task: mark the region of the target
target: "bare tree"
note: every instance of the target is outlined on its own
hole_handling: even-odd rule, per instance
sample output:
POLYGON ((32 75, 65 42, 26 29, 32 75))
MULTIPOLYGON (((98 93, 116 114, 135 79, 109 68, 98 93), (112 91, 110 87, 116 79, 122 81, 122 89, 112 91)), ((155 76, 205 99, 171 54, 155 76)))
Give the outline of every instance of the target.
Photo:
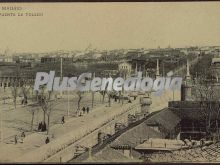
POLYGON ((207 133, 211 133, 213 129, 213 124, 218 133, 219 131, 219 122, 218 124, 220 109, 220 105, 218 100, 217 99, 214 86, 208 81, 207 80, 206 76, 203 75, 200 79, 198 84, 196 84, 196 89, 198 94, 197 98, 198 96, 200 103, 200 109, 201 117, 200 121, 202 122, 205 121, 205 129, 207 133))
POLYGON ((19 94, 19 79, 21 78, 20 74, 21 76, 20 72, 20 68, 18 67, 16 67, 16 69, 14 73, 14 77, 15 75, 13 82, 12 81, 10 85, 13 99, 14 107, 16 109, 17 102, 16 104, 17 101, 17 98, 19 94))
POLYGON ((30 84, 28 84, 28 80, 27 79, 23 79, 21 82, 21 92, 24 98, 23 100, 24 104, 26 104, 28 100, 27 101, 28 97, 28 92, 29 94, 31 87, 32 89, 32 85, 30 84))
POLYGON ((35 112, 39 110, 38 109, 39 105, 37 104, 32 104, 32 106, 31 104, 29 108, 28 106, 28 110, 31 114, 31 125, 30 130, 32 133, 33 129, 33 126, 34 122, 35 112))
POLYGON ((31 110, 31 116, 32 114, 31 121, 31 127, 30 131, 32 132, 33 128, 33 124, 34 120, 35 112, 34 110, 31 110))
POLYGON ((94 106, 94 102, 95 92, 93 91, 91 92, 92 96, 92 109, 94 106))
POLYGON ((52 110, 53 109, 55 105, 53 104, 51 100, 49 101, 48 101, 47 105, 48 103, 48 107, 46 112, 47 118, 47 134, 49 134, 50 124, 50 118, 52 110))
POLYGON ((19 84, 17 83, 19 83, 17 78, 15 78, 11 85, 11 89, 13 100, 15 110, 16 108, 17 102, 17 98, 19 93, 19 89, 17 88, 19 88, 19 84))
MULTIPOLYGON (((91 91, 92 97, 92 109, 94 107, 94 103, 95 91, 91 91)), ((93 78, 95 78, 95 73, 93 73, 93 78)))
POLYGON ((121 90, 120 92, 119 90, 119 104, 121 102, 122 94, 121 90))
POLYGON ((100 91, 100 93, 102 96, 102 102, 103 104, 105 100, 106 90, 102 91, 100 91))
POLYGON ((47 108, 46 110, 47 107, 45 105, 46 96, 45 91, 45 87, 41 86, 40 91, 37 91, 37 101, 41 107, 43 112, 43 122, 46 123, 46 112, 47 108))
POLYGON ((51 96, 52 92, 50 92, 52 91, 48 92, 48 96, 45 95, 41 100, 40 104, 42 109, 44 113, 44 123, 45 121, 45 114, 47 117, 47 134, 49 134, 50 124, 50 119, 51 113, 54 108, 57 104, 55 104, 53 100, 52 101, 51 96))
POLYGON ((83 97, 83 92, 81 91, 77 91, 78 100, 77 105, 77 114, 80 110, 81 101, 83 97))
POLYGON ((109 92, 107 92, 108 98, 108 106, 111 107, 111 98, 112 94, 109 90, 109 92))

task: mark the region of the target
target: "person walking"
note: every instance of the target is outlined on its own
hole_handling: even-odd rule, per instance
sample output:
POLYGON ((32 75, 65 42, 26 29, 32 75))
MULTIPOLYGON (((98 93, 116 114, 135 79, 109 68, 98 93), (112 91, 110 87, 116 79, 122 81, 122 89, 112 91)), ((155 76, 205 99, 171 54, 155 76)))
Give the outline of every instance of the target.
POLYGON ((24 142, 25 134, 26 133, 22 132, 21 137, 21 143, 23 143, 24 142))
POLYGON ((18 135, 15 135, 14 140, 15 144, 17 144, 17 139, 18 141, 17 136, 18 135))
POLYGON ((86 108, 84 107, 82 108, 83 114, 85 114, 86 108))
POLYGON ((38 131, 41 131, 42 129, 42 122, 40 122, 38 126, 38 131))
POLYGON ((87 107, 86 112, 87 110, 87 115, 89 112, 89 107, 87 107))
POLYGON ((47 145, 50 141, 48 136, 45 141, 45 142, 47 145))
POLYGON ((61 120, 62 124, 64 124, 65 123, 65 119, 63 115, 61 120))

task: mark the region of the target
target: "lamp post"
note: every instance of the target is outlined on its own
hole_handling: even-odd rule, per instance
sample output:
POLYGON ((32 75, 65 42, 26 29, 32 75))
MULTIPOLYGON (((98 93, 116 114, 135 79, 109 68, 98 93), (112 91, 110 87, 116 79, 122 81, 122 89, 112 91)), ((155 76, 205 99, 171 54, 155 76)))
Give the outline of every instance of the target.
POLYGON ((67 116, 69 116, 70 105, 69 104, 69 89, 67 89, 67 93, 68 103, 67 112, 67 116))
POLYGON ((3 114, 3 109, 1 109, 0 121, 1 127, 1 144, 3 144, 3 120, 2 122, 3 118, 2 116, 3 114))
MULTIPOLYGON (((61 80, 62 82, 63 77, 63 73, 62 72, 63 68, 62 63, 63 65, 63 59, 61 55, 61 57, 60 70, 60 74, 61 80)), ((62 88, 60 92, 60 93, 62 99, 62 93, 63 95, 62 88)))

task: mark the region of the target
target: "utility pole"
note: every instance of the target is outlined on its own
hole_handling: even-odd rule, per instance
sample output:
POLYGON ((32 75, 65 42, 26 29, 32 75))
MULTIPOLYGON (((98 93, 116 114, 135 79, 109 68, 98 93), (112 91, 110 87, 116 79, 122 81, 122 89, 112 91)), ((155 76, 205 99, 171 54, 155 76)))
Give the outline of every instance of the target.
POLYGON ((69 87, 67 90, 67 95, 68 103, 67 107, 68 105, 67 110, 67 116, 69 116, 70 107, 69 100, 69 87))
POLYGON ((2 118, 3 113, 3 109, 1 109, 0 123, 1 125, 1 144, 3 144, 3 120, 2 122, 3 116, 2 118))
POLYGON ((173 102, 174 100, 174 89, 173 91, 173 102))
MULTIPOLYGON (((92 109, 94 106, 94 99, 95 91, 91 91, 92 95, 92 109)), ((95 71, 93 74, 93 80, 95 77, 95 71)))
POLYGON ((163 62, 163 75, 165 78, 165 74, 164 65, 164 60, 163 62))
POLYGON ((159 64, 159 60, 157 58, 157 62, 156 73, 156 78, 159 78, 160 77, 159 64))
MULTIPOLYGON (((64 80, 63 79, 63 75, 62 70, 63 72, 63 68, 62 64, 63 66, 62 62, 63 64, 63 59, 61 55, 61 57, 60 70, 60 76, 61 80, 60 81, 64 80)), ((60 92, 61 97, 62 99, 63 90, 62 92, 62 88, 60 92)))

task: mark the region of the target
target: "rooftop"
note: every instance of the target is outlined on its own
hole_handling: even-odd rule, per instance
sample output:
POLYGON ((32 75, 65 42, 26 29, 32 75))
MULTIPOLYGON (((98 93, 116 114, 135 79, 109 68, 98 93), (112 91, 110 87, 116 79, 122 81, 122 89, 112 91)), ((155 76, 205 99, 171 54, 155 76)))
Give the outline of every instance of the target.
POLYGON ((137 150, 149 150, 153 151, 151 150, 160 151, 169 151, 181 149, 184 144, 184 142, 180 140, 163 139, 155 138, 157 139, 150 138, 150 139, 142 144, 139 145, 134 148, 137 150))

